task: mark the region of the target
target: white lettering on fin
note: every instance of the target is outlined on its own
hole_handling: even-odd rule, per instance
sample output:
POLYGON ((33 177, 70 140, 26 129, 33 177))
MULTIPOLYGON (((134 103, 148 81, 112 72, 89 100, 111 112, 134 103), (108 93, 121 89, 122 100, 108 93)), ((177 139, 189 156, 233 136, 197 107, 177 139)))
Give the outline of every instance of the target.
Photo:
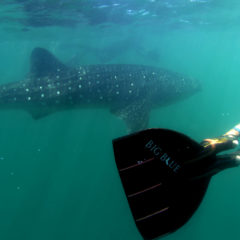
POLYGON ((167 166, 173 170, 173 172, 177 173, 181 167, 175 160, 170 157, 167 153, 163 151, 161 147, 160 147, 156 144, 155 144, 153 140, 149 140, 145 145, 145 149, 146 147, 149 151, 153 153, 155 157, 159 158, 162 162, 164 162, 166 166, 167 166))

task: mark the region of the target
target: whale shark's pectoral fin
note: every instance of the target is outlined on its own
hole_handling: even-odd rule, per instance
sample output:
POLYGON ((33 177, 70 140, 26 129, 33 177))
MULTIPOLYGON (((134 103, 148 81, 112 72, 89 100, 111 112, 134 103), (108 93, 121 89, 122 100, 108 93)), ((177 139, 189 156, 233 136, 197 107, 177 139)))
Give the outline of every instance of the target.
POLYGON ((28 109, 28 113, 32 116, 33 119, 37 120, 45 117, 53 113, 55 111, 52 109, 48 108, 44 109, 46 108, 35 108, 37 109, 31 108, 33 109, 28 109))
POLYGON ((129 132, 133 132, 145 129, 147 128, 149 120, 150 109, 148 105, 139 101, 140 102, 133 102, 132 104, 122 107, 116 107, 111 109, 111 113, 115 114, 116 115, 120 118, 125 121, 129 132))

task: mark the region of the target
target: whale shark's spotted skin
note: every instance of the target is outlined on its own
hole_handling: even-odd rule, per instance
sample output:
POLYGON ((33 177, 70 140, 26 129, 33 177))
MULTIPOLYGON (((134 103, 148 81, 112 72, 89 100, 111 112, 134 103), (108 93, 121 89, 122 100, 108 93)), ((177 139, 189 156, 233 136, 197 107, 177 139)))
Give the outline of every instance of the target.
POLYGON ((0 86, 0 103, 7 108, 11 107, 16 108, 22 108, 31 113, 34 118, 39 118, 54 112, 71 108, 92 107, 106 107, 110 109, 112 113, 116 114, 125 120, 130 130, 133 131, 139 130, 147 127, 149 117, 149 113, 152 108, 160 106, 190 95, 199 90, 200 86, 197 81, 173 72, 158 68, 140 65, 121 64, 91 65, 81 66, 76 69, 69 68, 56 59, 53 55, 46 50, 41 48, 35 48, 31 55, 31 70, 28 79, 14 83, 7 84, 0 86))

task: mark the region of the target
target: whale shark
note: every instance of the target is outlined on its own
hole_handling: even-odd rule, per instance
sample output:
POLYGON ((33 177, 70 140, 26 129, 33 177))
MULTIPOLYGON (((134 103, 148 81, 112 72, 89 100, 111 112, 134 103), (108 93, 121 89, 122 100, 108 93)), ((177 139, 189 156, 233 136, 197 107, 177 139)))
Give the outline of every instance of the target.
POLYGON ((0 108, 22 109, 30 113, 34 119, 39 119, 55 112, 69 109, 80 108, 108 108, 110 112, 116 115, 125 121, 130 132, 141 130, 147 128, 149 120, 150 111, 154 108, 169 104, 190 96, 202 89, 199 81, 181 74, 164 69, 151 66, 128 64, 110 64, 80 65, 74 68, 66 65, 46 49, 37 47, 33 49, 30 58, 30 70, 25 79, 18 81, 0 85, 0 108))

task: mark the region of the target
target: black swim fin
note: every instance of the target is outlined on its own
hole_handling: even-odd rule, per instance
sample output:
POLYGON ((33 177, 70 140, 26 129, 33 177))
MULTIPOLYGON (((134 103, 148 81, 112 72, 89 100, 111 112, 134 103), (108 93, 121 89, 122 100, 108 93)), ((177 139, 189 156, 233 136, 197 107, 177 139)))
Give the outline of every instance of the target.
MULTIPOLYGON (((194 141, 183 134, 173 131, 165 129, 149 129, 114 140, 113 144, 116 163, 125 192, 136 224, 144 239, 150 239, 158 237, 176 230, 188 221, 200 204, 206 191, 212 175, 223 169, 230 167, 236 166, 240 163, 236 159, 236 154, 226 156, 219 158, 216 154, 216 150, 204 146, 194 141)), ((231 138, 224 147, 230 148, 234 147, 231 138)))

